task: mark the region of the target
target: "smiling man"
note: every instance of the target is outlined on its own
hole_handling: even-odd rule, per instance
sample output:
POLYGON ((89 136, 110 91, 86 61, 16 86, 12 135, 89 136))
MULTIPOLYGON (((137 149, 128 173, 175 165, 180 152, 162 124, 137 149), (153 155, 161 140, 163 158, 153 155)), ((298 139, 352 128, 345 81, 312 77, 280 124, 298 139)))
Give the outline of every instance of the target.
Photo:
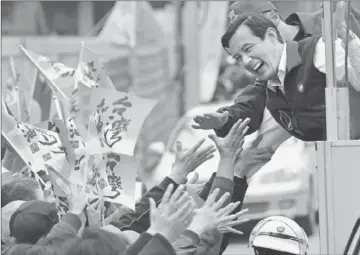
MULTIPOLYGON (((325 53, 325 43, 320 36, 310 37, 298 42, 284 42, 277 27, 273 22, 261 15, 246 14, 236 18, 229 26, 221 40, 224 48, 234 59, 248 71, 254 74, 257 78, 256 85, 264 91, 267 108, 278 125, 273 125, 275 130, 278 130, 278 135, 274 136, 277 140, 274 150, 292 135, 304 141, 311 141, 326 140, 325 90, 326 86, 325 53)), ((194 120, 197 124, 193 128, 208 129, 213 128, 217 130, 226 129, 226 125, 233 126, 229 121, 229 111, 224 109, 220 117, 215 118, 211 115, 197 116, 194 120)), ((341 81, 344 77, 345 56, 341 39, 335 41, 335 63, 337 80, 341 81)), ((358 84, 360 80, 360 69, 352 67, 350 60, 349 69, 349 81, 353 84, 358 84)), ((261 111, 253 111, 249 108, 250 118, 261 119, 261 111)), ((357 63, 360 59, 360 47, 353 47, 352 58, 357 57, 357 63)), ((360 44, 358 39, 355 35, 351 43, 360 44)), ((235 100, 234 108, 243 108, 235 100)), ((264 139, 268 146, 272 144, 264 139)), ((258 129, 262 129, 263 121, 258 129)))
MULTIPOLYGON (((267 107, 274 119, 290 134, 304 141, 326 140, 325 103, 326 74, 325 65, 325 43, 320 36, 310 37, 299 42, 284 42, 275 24, 261 15, 241 15, 228 28, 221 40, 223 46, 232 57, 248 71, 254 74, 260 82, 266 83, 267 107)), ((342 80, 344 76, 344 51, 341 46, 341 42, 337 41, 336 45, 336 75, 338 80, 342 80)), ((360 81, 360 70, 349 66, 349 79, 356 82, 360 81)))

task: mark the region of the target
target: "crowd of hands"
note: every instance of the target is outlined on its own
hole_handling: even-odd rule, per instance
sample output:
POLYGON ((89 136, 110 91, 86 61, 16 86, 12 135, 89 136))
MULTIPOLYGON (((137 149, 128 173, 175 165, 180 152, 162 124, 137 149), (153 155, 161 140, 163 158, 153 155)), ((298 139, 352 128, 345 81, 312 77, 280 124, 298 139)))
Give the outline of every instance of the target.
MULTIPOLYGON (((214 152, 219 151, 220 159, 217 176, 232 179, 236 176, 240 178, 251 178, 256 172, 250 172, 254 165, 265 165, 274 153, 269 148, 256 148, 261 140, 261 135, 247 149, 243 149, 245 135, 248 129, 249 118, 244 121, 240 120, 235 124, 225 138, 220 138, 214 135, 209 135, 209 139, 213 141, 215 145, 203 146, 205 139, 201 140, 188 150, 183 150, 181 142, 177 142, 176 155, 171 172, 168 177, 179 185, 175 191, 172 183, 168 186, 159 204, 151 198, 149 199, 150 219, 150 226, 147 232, 153 235, 160 234, 170 242, 174 242, 185 230, 189 230, 200 236, 207 231, 217 230, 221 233, 227 233, 242 234, 242 232, 235 229, 234 227, 247 221, 243 216, 247 211, 247 209, 235 212, 242 201, 229 203, 231 194, 226 192, 219 197, 219 189, 214 189, 202 205, 197 204, 186 188, 192 187, 196 190, 201 190, 204 184, 196 183, 198 177, 196 173, 190 181, 186 178, 203 163, 214 157, 214 152)), ((121 232, 118 228, 108 224, 113 220, 120 217, 119 212, 115 210, 112 214, 107 213, 103 199, 89 206, 83 189, 64 180, 68 186, 69 212, 78 215, 85 220, 87 218, 90 227, 100 227, 115 234, 120 234, 130 239, 134 236, 126 231, 121 232)))

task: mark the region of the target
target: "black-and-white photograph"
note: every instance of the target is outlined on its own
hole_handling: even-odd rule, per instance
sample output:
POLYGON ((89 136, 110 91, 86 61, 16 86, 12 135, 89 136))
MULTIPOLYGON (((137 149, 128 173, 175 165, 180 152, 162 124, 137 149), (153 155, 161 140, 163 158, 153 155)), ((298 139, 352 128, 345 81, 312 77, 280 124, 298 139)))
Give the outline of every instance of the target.
POLYGON ((1 224, 1 255, 360 255, 360 0, 262 0, 214 1, 197 0, 149 1, 9 1, 1 1, 1 224))

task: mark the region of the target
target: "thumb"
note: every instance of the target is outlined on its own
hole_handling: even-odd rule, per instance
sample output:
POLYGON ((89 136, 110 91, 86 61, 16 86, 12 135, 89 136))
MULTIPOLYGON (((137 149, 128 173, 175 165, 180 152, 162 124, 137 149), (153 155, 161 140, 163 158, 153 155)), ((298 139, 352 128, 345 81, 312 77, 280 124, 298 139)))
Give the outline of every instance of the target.
POLYGON ((229 112, 227 111, 223 112, 221 115, 221 119, 223 120, 227 120, 229 116, 229 112))
POLYGON ((197 172, 193 172, 193 174, 191 178, 188 182, 188 184, 194 184, 198 181, 199 177, 199 174, 197 172))
POLYGON ((208 137, 214 142, 217 148, 219 148, 219 144, 218 143, 219 141, 217 136, 213 134, 210 134, 208 137))
POLYGON ((255 139, 251 145, 251 148, 257 148, 261 141, 262 141, 263 137, 263 135, 261 134, 259 135, 258 135, 256 139, 255 139))

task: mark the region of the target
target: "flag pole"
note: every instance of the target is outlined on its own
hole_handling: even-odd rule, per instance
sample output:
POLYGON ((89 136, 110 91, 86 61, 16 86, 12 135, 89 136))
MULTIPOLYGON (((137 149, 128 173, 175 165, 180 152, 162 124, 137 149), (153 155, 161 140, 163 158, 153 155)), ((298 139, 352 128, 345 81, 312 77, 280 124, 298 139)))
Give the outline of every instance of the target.
POLYGON ((64 99, 68 100, 68 98, 59 88, 52 80, 48 78, 46 74, 40 67, 37 63, 27 51, 22 45, 19 45, 19 47, 21 51, 28 59, 38 70, 45 78, 48 82, 49 83, 47 83, 52 90, 60 94, 64 99))
POLYGON ((17 103, 18 117, 20 121, 21 119, 21 122, 23 118, 21 109, 20 96, 20 89, 18 85, 18 77, 15 66, 14 60, 12 56, 11 57, 10 55, 9 60, 10 69, 14 84, 13 85, 16 92, 17 99, 17 103))
MULTIPOLYGON (((65 100, 69 100, 68 98, 59 88, 52 80, 48 78, 46 74, 40 67, 37 63, 22 45, 19 46, 20 49, 23 53, 29 60, 38 70, 45 78, 48 82, 45 84, 49 85, 49 86, 53 93, 59 93, 65 100)), ((63 116, 60 105, 58 104, 60 103, 58 98, 57 95, 53 95, 53 97, 52 98, 56 107, 57 113, 58 111, 59 118, 63 120, 63 116)))
POLYGON ((81 43, 81 47, 79 55, 78 65, 76 71, 75 78, 75 82, 73 92, 78 89, 78 82, 79 78, 78 76, 81 72, 81 64, 83 56, 84 48, 85 44, 83 40, 81 43))

